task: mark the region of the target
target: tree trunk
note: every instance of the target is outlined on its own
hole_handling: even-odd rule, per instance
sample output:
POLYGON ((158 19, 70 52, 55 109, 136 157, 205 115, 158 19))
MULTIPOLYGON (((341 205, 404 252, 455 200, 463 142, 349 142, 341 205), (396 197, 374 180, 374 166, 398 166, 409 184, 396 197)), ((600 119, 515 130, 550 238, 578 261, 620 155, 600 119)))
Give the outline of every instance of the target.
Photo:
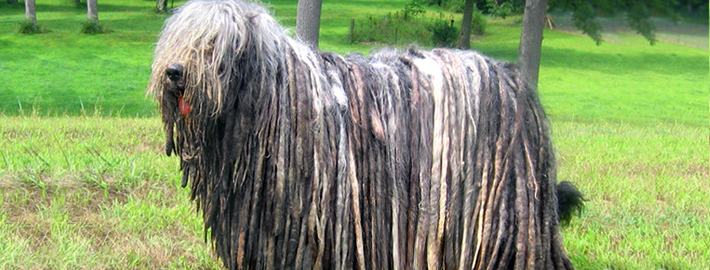
POLYGON ((318 49, 319 32, 322 0, 299 0, 298 3, 296 25, 296 36, 314 48, 318 49))
POLYGON ((87 0, 87 14, 88 20, 92 21, 94 24, 98 25, 98 17, 97 0, 87 0))
POLYGON ((470 49, 470 42, 471 26, 473 9, 474 1, 476 0, 466 0, 465 2, 461 27, 461 31, 460 31, 458 40, 457 47, 461 49, 470 49))
POLYGON ((522 29, 519 47, 519 55, 518 64, 523 77, 531 87, 537 88, 541 54, 541 48, 543 36, 544 20, 546 13, 547 4, 548 0, 526 0, 524 15, 522 23, 522 29))
POLYGON ((156 0, 156 7, 157 11, 162 12, 166 12, 167 10, 167 6, 168 0, 156 0))
POLYGON ((27 21, 31 21, 32 25, 36 25, 36 11, 35 0, 25 0, 25 16, 27 21))

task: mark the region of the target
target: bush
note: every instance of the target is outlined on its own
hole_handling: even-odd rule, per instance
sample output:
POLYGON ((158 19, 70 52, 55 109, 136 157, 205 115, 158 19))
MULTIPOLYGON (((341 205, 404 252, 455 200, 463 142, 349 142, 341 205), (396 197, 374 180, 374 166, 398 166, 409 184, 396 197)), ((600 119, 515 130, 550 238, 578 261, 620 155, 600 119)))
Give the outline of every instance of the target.
POLYGON ((464 9, 465 1, 455 1, 451 0, 446 2, 444 8, 449 11, 451 12, 458 13, 463 13, 464 9))
POLYGON ((100 24, 97 24, 90 20, 85 21, 87 22, 82 23, 81 29, 81 33, 92 35, 97 34, 101 34, 110 32, 106 27, 100 24))
POLYGON ((367 21, 358 23, 354 29, 353 38, 353 42, 372 42, 388 44, 400 44, 415 43, 420 45, 451 46, 455 44, 458 34, 458 30, 454 25, 453 19, 447 20, 446 21, 441 14, 439 19, 430 20, 422 16, 425 12, 418 3, 414 1, 410 1, 403 10, 393 13, 389 13, 385 16, 381 17, 368 16, 367 21))
POLYGON ((426 20, 418 16, 407 16, 406 20, 404 12, 396 12, 393 14, 390 13, 383 17, 375 17, 369 16, 366 22, 361 23, 355 30, 354 36, 355 42, 374 42, 391 44, 410 43, 428 44, 429 40, 426 39, 432 34, 427 29, 426 24, 426 20))
POLYGON ((458 29, 453 26, 453 19, 449 23, 445 20, 441 19, 436 19, 426 28, 432 33, 431 37, 432 45, 440 47, 454 47, 456 44, 458 36, 458 29))
POLYGON ((411 0, 405 4, 405 8, 403 10, 403 17, 405 21, 409 21, 410 18, 416 17, 420 15, 422 15, 427 12, 426 11, 423 6, 419 1, 413 0, 411 0))
POLYGON ((491 15, 497 17, 504 19, 509 15, 513 13, 515 9, 513 5, 509 2, 505 2, 500 5, 493 5, 491 9, 491 15))
POLYGON ((28 20, 28 21, 21 22, 18 31, 19 33, 28 35, 35 34, 39 34, 47 32, 47 31, 43 26, 36 24, 35 24, 28 20))
POLYGON ((471 30, 471 34, 476 35, 481 35, 485 34, 487 23, 486 19, 482 12, 478 10, 474 10, 472 14, 471 30))

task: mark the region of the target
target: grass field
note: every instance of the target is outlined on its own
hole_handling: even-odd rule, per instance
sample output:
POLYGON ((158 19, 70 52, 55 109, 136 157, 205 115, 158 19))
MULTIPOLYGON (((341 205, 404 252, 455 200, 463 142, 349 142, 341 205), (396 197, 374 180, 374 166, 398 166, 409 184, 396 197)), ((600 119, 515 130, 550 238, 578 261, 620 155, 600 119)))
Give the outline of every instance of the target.
MULTIPOLYGON (((189 200, 189 191, 179 187, 178 160, 163 156, 161 125, 154 102, 144 96, 154 40, 165 16, 152 13, 153 1, 99 1, 100 19, 113 33, 89 37, 78 33, 86 11, 74 7, 72 1, 38 0, 38 21, 53 32, 25 37, 14 32, 23 15, 23 10, 0 3, 0 149, 0 257, 0 269, 205 269, 221 267, 203 236, 201 216, 189 200)), ((708 139, 708 51, 664 43, 652 46, 637 36, 619 35, 619 39, 596 46, 589 38, 552 31, 545 31, 539 93, 553 124, 553 139, 558 152, 559 178, 576 183, 589 198, 585 212, 563 231, 565 248, 578 269, 710 269, 710 247, 708 139)), ((338 52, 369 51, 369 45, 346 44, 349 20, 401 9, 403 1, 325 1, 321 33, 321 48, 338 52)), ((488 35, 476 38, 472 47, 492 57, 511 61, 516 59, 520 17, 489 21, 488 35)), ((271 1, 277 17, 287 26, 295 25, 295 1, 271 1)))

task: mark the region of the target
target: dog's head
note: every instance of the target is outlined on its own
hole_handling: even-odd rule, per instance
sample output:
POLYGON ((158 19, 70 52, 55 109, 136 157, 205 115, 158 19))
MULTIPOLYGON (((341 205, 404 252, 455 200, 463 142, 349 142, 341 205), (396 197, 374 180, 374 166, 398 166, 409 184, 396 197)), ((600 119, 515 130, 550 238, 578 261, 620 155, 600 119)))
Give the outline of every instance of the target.
POLYGON ((244 99, 245 93, 253 94, 263 87, 264 78, 273 75, 271 71, 275 65, 274 56, 285 36, 283 30, 266 9, 258 4, 233 0, 199 0, 189 2, 178 8, 176 12, 166 20, 155 49, 151 77, 147 92, 155 97, 159 103, 167 137, 166 151, 168 155, 174 150, 173 133, 175 129, 178 134, 178 150, 183 146, 179 137, 188 133, 204 133, 206 124, 219 118, 234 108, 238 99, 244 99))
POLYGON ((150 83, 147 92, 155 97, 160 102, 163 115, 167 114, 176 116, 194 114, 219 114, 231 100, 236 93, 232 93, 235 81, 244 80, 247 74, 258 68, 254 63, 257 59, 253 59, 257 53, 276 50, 278 37, 283 34, 283 30, 264 7, 257 4, 233 0, 209 1, 202 0, 189 2, 179 8, 176 13, 167 19, 155 49, 150 83))

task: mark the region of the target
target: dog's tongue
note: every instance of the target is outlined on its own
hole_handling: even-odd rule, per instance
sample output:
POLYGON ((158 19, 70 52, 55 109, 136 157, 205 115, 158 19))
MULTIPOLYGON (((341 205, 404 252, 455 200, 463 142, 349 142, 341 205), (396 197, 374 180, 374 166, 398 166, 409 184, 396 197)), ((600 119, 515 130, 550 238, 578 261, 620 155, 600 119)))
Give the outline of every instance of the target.
POLYGON ((182 115, 186 115, 186 114, 190 113, 191 109, 188 103, 184 101, 182 97, 179 97, 178 100, 179 104, 179 108, 181 112, 182 115))

